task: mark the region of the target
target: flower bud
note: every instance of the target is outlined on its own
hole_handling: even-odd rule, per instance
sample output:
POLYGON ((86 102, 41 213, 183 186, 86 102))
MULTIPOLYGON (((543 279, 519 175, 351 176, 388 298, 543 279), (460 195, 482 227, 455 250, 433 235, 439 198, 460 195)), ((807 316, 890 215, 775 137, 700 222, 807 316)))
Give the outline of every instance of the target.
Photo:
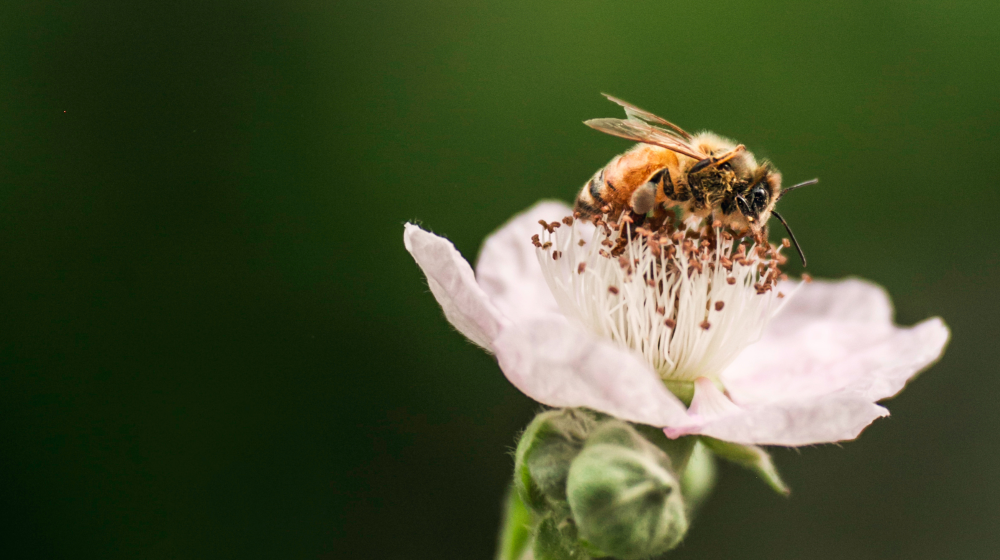
POLYGON ((545 412, 536 416, 523 434, 518 444, 515 456, 515 481, 521 500, 536 512, 543 514, 554 508, 566 511, 566 482, 571 462, 583 448, 584 442, 597 419, 590 413, 579 409, 560 409, 545 412))
POLYGON ((550 516, 541 521, 536 532, 533 552, 536 560, 590 560, 591 556, 578 544, 577 531, 571 520, 567 519, 557 520, 555 516, 550 516))
POLYGON ((567 498, 580 539, 607 555, 626 560, 640 559, 661 554, 675 547, 687 532, 688 522, 679 483, 671 470, 670 461, 665 453, 644 439, 631 427, 620 421, 607 421, 591 434, 582 450, 573 461, 567 478, 567 498))

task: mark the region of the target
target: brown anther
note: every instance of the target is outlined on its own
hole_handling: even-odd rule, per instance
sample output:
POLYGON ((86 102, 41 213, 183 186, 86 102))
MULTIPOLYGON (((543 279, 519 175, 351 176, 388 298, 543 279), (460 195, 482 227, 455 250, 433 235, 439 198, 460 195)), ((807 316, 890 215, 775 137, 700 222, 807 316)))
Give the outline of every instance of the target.
POLYGON ((649 245, 649 247, 650 253, 655 257, 659 258, 661 255, 660 245, 657 243, 653 243, 649 245))
POLYGON ((633 224, 634 220, 628 215, 624 215, 626 216, 622 216, 621 221, 628 224, 633 224))
POLYGON ((613 286, 609 286, 608 290, 611 294, 615 294, 616 296, 619 292, 619 290, 617 287, 613 286))
POLYGON ((581 240, 578 241, 578 245, 582 247, 583 246, 586 244, 586 241, 585 241, 581 239, 581 240))
POLYGON ((586 262, 580 262, 577 269, 578 274, 582 274, 585 272, 586 266, 586 262))
POLYGON ((722 234, 723 239, 727 241, 731 241, 735 238, 733 236, 730 232, 726 231, 725 230, 722 234))
POLYGON ((721 220, 716 220, 712 222, 712 228, 714 229, 718 229, 722 227, 722 223, 721 220))
POLYGON ((576 219, 581 219, 581 215, 580 212, 576 211, 573 212, 573 217, 576 219))
POLYGON ((552 255, 553 259, 554 260, 558 260, 562 253, 559 251, 553 251, 552 255))
POLYGON ((705 320, 706 321, 702 321, 699 325, 702 329, 707 330, 711 327, 711 323, 709 321, 705 320))
POLYGON ((779 279, 782 281, 787 281, 788 279, 788 278, 787 274, 780 274, 779 279))
POLYGON ((779 292, 776 297, 780 299, 785 297, 785 295, 781 292, 779 292))
POLYGON ((570 226, 573 224, 573 217, 569 216, 562 218, 562 221, 565 225, 570 226))
POLYGON ((803 282, 808 283, 812 283, 813 279, 810 274, 804 273, 801 276, 803 282))
POLYGON ((628 258, 624 256, 620 256, 618 260, 619 260, 619 264, 621 268, 626 269, 629 265, 629 260, 628 258))
POLYGON ((609 213, 611 209, 610 206, 606 205, 600 208, 600 211, 605 214, 609 213))
POLYGON ((674 242, 678 242, 684 238, 684 232, 680 231, 676 231, 671 237, 674 242))
POLYGON ((665 326, 669 328, 670 329, 674 329, 676 326, 676 322, 672 319, 666 319, 664 322, 665 326))
POLYGON ((664 306, 660 306, 656 308, 656 312, 661 315, 665 315, 665 308, 664 306))
POLYGON ((736 279, 732 277, 728 277, 726 280, 729 285, 733 285, 736 283, 736 279))
POLYGON ((647 279, 646 282, 647 286, 651 287, 655 287, 656 285, 656 281, 653 279, 647 279))
POLYGON ((609 259, 612 257, 611 256, 606 250, 602 249, 599 250, 599 255, 609 259))
POLYGON ((724 304, 725 305, 723 301, 717 301, 714 305, 716 311, 720 311, 724 308, 724 304))
POLYGON ((781 242, 782 246, 785 248, 789 248, 791 245, 791 243, 789 239, 787 238, 783 238, 781 242))
POLYGON ((531 238, 532 243, 536 248, 540 248, 542 246, 540 240, 540 238, 538 234, 534 234, 531 238))
POLYGON ((613 242, 608 239, 605 239, 601 241, 601 245, 603 245, 607 247, 611 247, 615 244, 613 242))
POLYGON ((553 245, 552 242, 545 242, 541 247, 543 250, 548 249, 553 245))
POLYGON ((554 229, 557 228, 561 227, 561 224, 558 222, 551 222, 549 225, 549 227, 554 229))

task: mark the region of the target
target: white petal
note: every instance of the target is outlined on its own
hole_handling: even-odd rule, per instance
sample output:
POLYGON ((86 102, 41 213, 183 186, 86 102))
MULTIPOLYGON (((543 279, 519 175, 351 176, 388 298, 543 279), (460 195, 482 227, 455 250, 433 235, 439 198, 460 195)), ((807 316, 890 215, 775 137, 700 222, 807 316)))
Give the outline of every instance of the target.
POLYGON ((504 329, 494 343, 497 358, 507 378, 526 395, 539 402, 554 407, 584 407, 606 413, 628 421, 657 426, 675 425, 685 422, 687 417, 683 404, 667 390, 650 366, 630 351, 584 330, 561 317, 549 316, 532 320, 504 329))
POLYGON ((948 330, 940 319, 930 319, 913 327, 897 327, 891 322, 892 309, 882 288, 857 280, 838 282, 815 282, 801 286, 789 303, 771 322, 760 341, 744 350, 722 375, 723 382, 732 400, 742 405, 752 406, 784 401, 802 401, 844 391, 875 401, 896 394, 911 377, 934 362, 940 355, 948 338, 948 330))
POLYGON ((468 263, 449 241, 426 231, 413 224, 407 223, 404 232, 404 245, 424 272, 431 290, 451 324, 471 341, 488 350, 492 350, 492 343, 508 320, 504 317, 476 282, 472 269, 468 263))
MULTIPOLYGON (((888 411, 862 396, 849 393, 840 393, 822 398, 774 403, 755 408, 745 407, 733 408, 729 405, 711 407, 716 414, 704 413, 693 417, 688 425, 677 428, 668 428, 664 431, 672 438, 690 434, 706 435, 722 440, 745 444, 798 446, 849 440, 853 439, 868 425, 877 418, 888 415, 888 411)), ((696 384, 695 401, 716 401, 727 398, 712 384, 696 384)))
POLYGON ((480 285, 500 310, 508 317, 517 322, 546 313, 559 313, 559 307, 544 279, 534 248, 530 240, 531 236, 541 232, 539 220, 553 222, 572 215, 572 209, 564 203, 556 201, 542 201, 514 217, 487 238, 482 247, 476 266, 476 276, 480 285))

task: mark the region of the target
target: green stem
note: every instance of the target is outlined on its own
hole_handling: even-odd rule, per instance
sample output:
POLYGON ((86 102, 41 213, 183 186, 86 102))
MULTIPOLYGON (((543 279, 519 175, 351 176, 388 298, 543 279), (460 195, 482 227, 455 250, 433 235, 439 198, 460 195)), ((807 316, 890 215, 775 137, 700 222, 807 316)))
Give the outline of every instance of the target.
POLYGON ((520 498, 515 487, 511 484, 506 500, 499 538, 496 560, 520 560, 531 542, 532 517, 530 512, 520 498))

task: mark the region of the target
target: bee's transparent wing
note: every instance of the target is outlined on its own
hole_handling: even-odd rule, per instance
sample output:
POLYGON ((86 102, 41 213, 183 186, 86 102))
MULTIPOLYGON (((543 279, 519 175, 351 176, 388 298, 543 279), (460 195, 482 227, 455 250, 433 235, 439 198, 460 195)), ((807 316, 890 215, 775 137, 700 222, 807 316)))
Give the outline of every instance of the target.
POLYGON ((706 155, 700 153, 696 148, 674 134, 642 121, 607 118, 587 120, 584 124, 607 134, 649 144, 657 145, 677 153, 699 160, 705 159, 706 155))
POLYGON ((664 125, 674 130, 665 132, 669 134, 676 134, 686 141, 691 140, 692 136, 687 132, 678 126, 656 115, 635 106, 627 102, 608 94, 604 93, 603 95, 608 99, 624 108, 629 120, 645 121, 646 123, 664 125))

